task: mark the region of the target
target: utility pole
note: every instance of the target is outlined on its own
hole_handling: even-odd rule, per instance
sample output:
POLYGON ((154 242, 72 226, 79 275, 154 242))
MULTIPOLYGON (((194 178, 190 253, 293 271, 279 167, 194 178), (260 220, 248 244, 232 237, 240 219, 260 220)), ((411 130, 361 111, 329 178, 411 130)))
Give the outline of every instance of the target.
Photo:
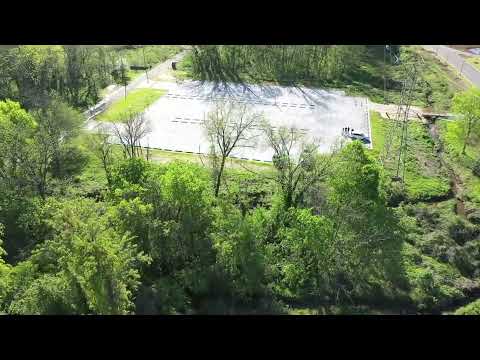
POLYGON ((121 72, 122 80, 124 87, 124 100, 126 100, 127 92, 127 83, 125 71, 126 71, 123 61, 123 57, 121 57, 121 72))
MULTIPOLYGON (((406 77, 403 82, 402 91, 395 118, 391 120, 391 125, 386 137, 386 139, 381 160, 384 166, 389 162, 395 170, 395 176, 391 179, 404 182, 405 176, 405 168, 408 149, 408 126, 409 114, 418 75, 418 67, 416 63, 416 58, 412 64, 401 64, 406 70, 406 77)), ((420 59, 423 64, 423 59, 420 59)))
POLYGON ((411 80, 411 83, 406 85, 410 87, 409 88, 408 98, 405 110, 403 114, 400 139, 400 145, 398 153, 397 163, 396 178, 404 181, 405 171, 405 166, 408 147, 407 145, 408 135, 408 120, 413 91, 414 91, 417 79, 417 69, 415 64, 413 64, 412 74, 408 74, 412 77, 406 81, 411 80), (401 177, 399 176, 401 171, 401 177))
POLYGON ((386 93, 386 49, 388 45, 386 45, 383 47, 384 53, 384 61, 383 65, 384 69, 383 68, 384 72, 384 103, 387 104, 386 93))

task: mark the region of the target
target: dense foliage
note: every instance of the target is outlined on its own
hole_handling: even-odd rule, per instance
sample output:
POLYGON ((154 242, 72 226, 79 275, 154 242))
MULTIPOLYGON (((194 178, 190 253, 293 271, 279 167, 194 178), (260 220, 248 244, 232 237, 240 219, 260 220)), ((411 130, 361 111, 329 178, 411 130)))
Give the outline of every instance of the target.
POLYGON ((49 102, 51 97, 56 95, 73 107, 82 109, 95 104, 100 100, 101 90, 110 84, 117 83, 122 85, 127 82, 131 74, 129 69, 132 65, 151 66, 163 61, 180 50, 180 46, 149 46, 143 47, 121 46, 58 46, 20 46, 9 49, 0 49, 0 100, 11 99, 20 102, 26 109, 41 108, 46 106, 49 102))
MULTIPOLYGON (((12 66, 0 76, 0 107, 0 314, 92 314, 289 313, 289 308, 328 309, 348 308, 350 313, 366 308, 376 312, 436 313, 459 308, 457 314, 477 314, 480 272, 480 201, 470 196, 463 213, 458 209, 463 193, 452 197, 450 172, 458 168, 444 169, 447 160, 437 159, 439 145, 420 122, 411 124, 411 149, 405 184, 391 182, 391 169, 378 161, 379 148, 369 151, 358 141, 345 144, 331 154, 319 154, 317 144, 303 142, 292 129, 278 128, 274 131, 265 124, 258 124, 274 153, 273 166, 249 171, 228 166, 227 157, 239 143, 248 141, 245 124, 237 120, 236 132, 224 114, 210 123, 211 140, 222 143, 212 150, 217 165, 178 161, 158 165, 139 151, 122 151, 122 146, 109 143, 105 135, 83 133, 79 109, 98 100, 98 90, 111 82, 115 62, 110 57, 111 48, 34 47, 24 46, 0 53, 0 68, 12 66), (290 151, 294 142, 300 151, 290 151)), ((362 46, 194 46, 192 67, 205 79, 228 80, 237 75, 280 81, 302 78, 328 82, 355 67, 368 49, 362 46)), ((467 119, 460 120, 444 138, 446 151, 469 157, 468 175, 474 174, 480 151, 474 152, 479 127, 472 126, 465 150, 461 129, 467 119)), ((371 118, 376 143, 380 145, 386 129, 378 117, 371 118)), ((465 185, 478 192, 473 179, 465 185)), ((142 59, 136 54, 122 60, 142 59)))

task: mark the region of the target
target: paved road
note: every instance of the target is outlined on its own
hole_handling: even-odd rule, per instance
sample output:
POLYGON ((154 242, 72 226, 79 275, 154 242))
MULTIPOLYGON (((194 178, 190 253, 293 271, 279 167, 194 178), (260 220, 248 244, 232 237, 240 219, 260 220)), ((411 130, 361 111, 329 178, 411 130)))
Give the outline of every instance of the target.
MULTIPOLYGON (((164 62, 157 65, 148 71, 148 75, 149 79, 152 79, 159 76, 162 73, 167 71, 171 66, 172 61, 179 61, 186 55, 186 50, 184 50, 164 62)), ((105 103, 105 109, 115 101, 125 96, 125 90, 123 86, 120 86, 111 93, 106 96, 100 103, 91 108, 92 110, 101 103, 105 103)), ((127 94, 133 90, 139 88, 145 87, 149 87, 151 80, 148 80, 146 74, 142 74, 127 85, 127 94)), ((91 110, 87 110, 84 114, 87 118, 90 118, 92 114, 91 110)))
POLYGON ((460 72, 476 86, 480 88, 480 72, 474 67, 466 61, 467 60, 458 54, 460 53, 456 50, 444 45, 422 45, 422 47, 430 51, 433 51, 437 56, 445 61, 454 67, 460 72))

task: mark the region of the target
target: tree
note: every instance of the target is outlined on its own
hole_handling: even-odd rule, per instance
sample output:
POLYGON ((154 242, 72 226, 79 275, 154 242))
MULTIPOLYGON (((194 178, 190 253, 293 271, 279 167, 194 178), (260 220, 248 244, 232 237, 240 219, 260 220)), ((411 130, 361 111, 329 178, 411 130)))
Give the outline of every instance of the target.
POLYGON ((63 51, 61 46, 32 46, 21 46, 11 49, 8 53, 9 63, 6 71, 18 91, 13 94, 18 101, 27 109, 41 108, 47 105, 52 91, 58 87, 64 67, 63 51))
POLYGON ((115 135, 123 146, 124 156, 127 158, 141 157, 142 153, 141 140, 147 136, 151 131, 150 125, 143 113, 136 113, 130 112, 123 115, 122 116, 121 122, 113 124, 113 130, 115 135))
POLYGON ((19 190, 29 185, 28 171, 32 164, 30 159, 33 138, 37 124, 32 116, 23 109, 18 102, 8 100, 0 102, 0 181, 6 187, 4 188, 19 190))
POLYGON ((283 202, 286 209, 297 206, 302 199, 306 191, 325 178, 329 170, 331 163, 331 158, 328 156, 320 156, 317 151, 318 147, 315 141, 311 143, 306 142, 302 133, 297 128, 291 128, 281 127, 275 130, 270 124, 264 123, 262 127, 267 139, 268 143, 274 151, 273 159, 273 163, 277 171, 277 175, 276 180, 282 191, 283 202))
POLYGON ((463 141, 462 154, 465 154, 467 145, 470 139, 473 130, 477 129, 479 123, 480 117, 480 89, 472 87, 470 89, 464 92, 455 94, 453 101, 453 111, 460 114, 462 117, 462 125, 463 141))
POLYGON ((111 188, 112 182, 112 178, 111 171, 113 164, 113 145, 111 142, 111 136, 108 132, 108 130, 102 127, 99 127, 96 133, 89 135, 88 139, 88 143, 92 151, 100 160, 106 176, 108 187, 111 188))
POLYGON ((54 205, 56 209, 49 220, 51 231, 51 238, 38 246, 29 259, 15 267, 12 274, 14 287, 8 297, 9 304, 8 309, 10 313, 25 314, 56 314, 60 313, 81 314, 125 314, 132 311, 134 293, 139 283, 138 266, 150 259, 138 251, 128 232, 121 233, 112 226, 112 220, 103 205, 88 199, 74 199, 54 205))
POLYGON ((335 157, 334 166, 327 182, 329 190, 324 214, 332 220, 333 230, 329 241, 335 245, 335 250, 330 256, 335 259, 338 275, 337 281, 339 288, 342 287, 345 295, 355 291, 359 292, 363 288, 368 288, 369 282, 365 279, 395 276, 392 272, 396 265, 398 259, 394 256, 398 253, 403 240, 402 231, 394 214, 385 204, 385 198, 379 187, 380 183, 380 170, 374 159, 366 153, 362 144, 357 140, 345 146, 335 157))
POLYGON ((260 118, 260 114, 250 112, 245 104, 239 104, 232 102, 218 102, 215 107, 207 116, 204 122, 204 127, 210 141, 213 172, 214 176, 214 191, 215 197, 218 197, 222 177, 226 160, 235 148, 249 146, 254 137, 251 131, 258 122, 260 118))
POLYGON ((333 223, 328 217, 315 215, 308 209, 302 209, 290 208, 285 212, 285 216, 282 222, 277 224, 278 230, 276 237, 276 242, 267 245, 267 256, 272 272, 275 292, 282 296, 298 298, 331 294, 335 289, 335 281, 336 269, 335 258, 331 256, 335 251, 336 244, 330 241, 333 230, 333 223))
MULTIPOLYGON (((247 301, 265 294, 265 267, 263 251, 264 250, 257 236, 254 218, 250 216, 243 216, 240 211, 231 205, 226 203, 222 203, 215 210, 215 215, 213 224, 212 237, 213 245, 216 251, 216 265, 224 277, 224 284, 217 285, 226 287, 232 302, 235 298, 241 300, 247 301)), ((221 288, 215 290, 221 293, 221 288)))
POLYGON ((35 180, 39 194, 44 198, 47 190, 47 182, 49 174, 60 178, 64 178, 79 171, 85 163, 86 159, 73 148, 69 146, 72 140, 78 135, 80 128, 84 121, 81 115, 62 101, 55 100, 50 103, 48 107, 34 112, 35 116, 38 120, 38 126, 35 133, 33 145, 35 164, 35 169, 31 169, 35 180))
POLYGON ((214 261, 214 255, 209 234, 212 217, 212 197, 207 172, 198 166, 186 163, 175 162, 160 168, 146 162, 142 159, 136 158, 125 161, 119 169, 112 172, 112 186, 115 194, 122 195, 114 197, 115 227, 124 231, 130 231, 140 249, 152 256, 152 263, 142 269, 143 285, 138 298, 137 311, 150 313, 155 312, 168 313, 187 310, 191 299, 207 292, 209 274, 214 261))

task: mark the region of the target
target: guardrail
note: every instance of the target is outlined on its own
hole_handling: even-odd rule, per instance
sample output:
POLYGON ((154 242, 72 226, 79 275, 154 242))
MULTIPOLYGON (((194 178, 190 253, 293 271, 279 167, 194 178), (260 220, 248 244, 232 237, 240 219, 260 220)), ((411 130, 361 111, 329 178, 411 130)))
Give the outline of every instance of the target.
POLYGON ((105 111, 107 106, 107 103, 102 101, 98 104, 92 107, 83 113, 85 117, 89 120, 95 117, 99 114, 105 111))

